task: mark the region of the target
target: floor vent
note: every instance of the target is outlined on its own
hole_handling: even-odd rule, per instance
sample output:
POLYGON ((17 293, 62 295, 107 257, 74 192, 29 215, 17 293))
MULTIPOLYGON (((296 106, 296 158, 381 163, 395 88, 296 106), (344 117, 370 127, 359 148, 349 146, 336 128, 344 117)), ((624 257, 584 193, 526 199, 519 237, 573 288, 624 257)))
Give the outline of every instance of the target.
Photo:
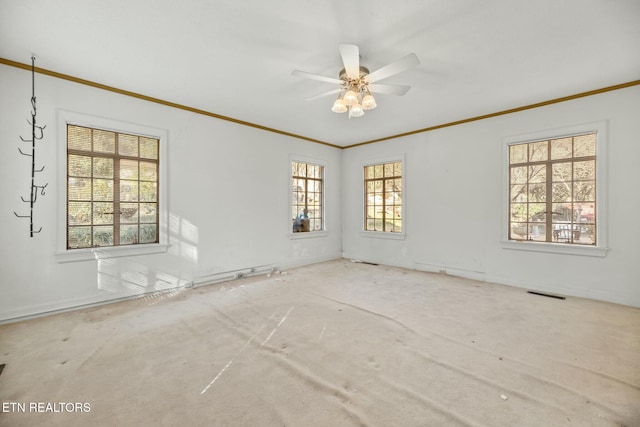
POLYGON ((527 291, 527 293, 536 295, 543 296, 556 299, 565 300, 566 298, 562 296, 544 293, 540 292, 532 291, 527 291))

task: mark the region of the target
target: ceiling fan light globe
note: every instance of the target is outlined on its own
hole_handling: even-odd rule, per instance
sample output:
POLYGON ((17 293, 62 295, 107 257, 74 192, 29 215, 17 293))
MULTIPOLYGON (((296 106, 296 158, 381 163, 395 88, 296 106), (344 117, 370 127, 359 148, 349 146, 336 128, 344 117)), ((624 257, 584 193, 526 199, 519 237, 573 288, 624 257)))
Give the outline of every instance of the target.
POLYGON ((364 97, 362 101, 362 109, 365 110, 371 110, 377 107, 376 101, 375 100, 373 96, 369 94, 364 97))
POLYGON ((350 107, 350 116, 353 117, 360 117, 364 115, 364 111, 361 105, 356 102, 356 104, 350 107))
POLYGON ((352 106, 358 103, 358 101, 357 94, 352 90, 348 90, 345 94, 343 98, 344 102, 347 106, 352 106))
POLYGON ((348 108, 347 107, 342 99, 338 98, 334 103, 331 109, 334 113, 342 113, 346 112, 348 108))

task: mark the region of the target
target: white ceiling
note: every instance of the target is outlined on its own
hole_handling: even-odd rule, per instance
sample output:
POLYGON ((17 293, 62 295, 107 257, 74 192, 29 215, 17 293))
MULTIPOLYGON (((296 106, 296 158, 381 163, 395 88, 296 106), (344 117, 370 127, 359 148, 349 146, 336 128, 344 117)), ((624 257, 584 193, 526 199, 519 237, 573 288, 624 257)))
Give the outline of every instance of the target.
POLYGON ((305 0, 0 0, 0 58, 28 64, 33 53, 38 67, 333 144, 345 146, 584 92, 640 79, 640 0, 305 0), (331 112, 332 96, 308 102, 307 98, 334 88, 331 84, 291 76, 294 68, 335 78, 342 67, 338 49, 340 43, 360 45, 361 63, 372 71, 412 52, 422 61, 418 67, 380 82, 413 86, 405 96, 376 95, 379 107, 360 118, 351 118, 331 112))

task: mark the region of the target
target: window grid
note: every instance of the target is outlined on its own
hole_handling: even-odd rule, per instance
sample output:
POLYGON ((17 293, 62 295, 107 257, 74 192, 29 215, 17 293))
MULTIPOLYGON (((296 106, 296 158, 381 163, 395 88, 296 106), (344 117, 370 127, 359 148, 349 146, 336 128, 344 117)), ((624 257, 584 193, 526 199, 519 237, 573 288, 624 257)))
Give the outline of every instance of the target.
POLYGON ((293 195, 292 200, 292 212, 293 232, 323 231, 323 179, 324 167, 319 165, 293 161, 292 164, 292 191, 293 195))
POLYGON ((365 230, 398 233, 403 232, 402 213, 402 162, 391 162, 387 163, 365 166, 364 170, 365 212, 365 230))
POLYGON ((596 147, 597 133, 588 133, 553 139, 509 145, 509 194, 510 198, 509 213, 509 239, 596 246, 596 147))
POLYGON ((159 140, 152 138, 72 125, 67 126, 67 249, 159 243, 158 174, 159 140))

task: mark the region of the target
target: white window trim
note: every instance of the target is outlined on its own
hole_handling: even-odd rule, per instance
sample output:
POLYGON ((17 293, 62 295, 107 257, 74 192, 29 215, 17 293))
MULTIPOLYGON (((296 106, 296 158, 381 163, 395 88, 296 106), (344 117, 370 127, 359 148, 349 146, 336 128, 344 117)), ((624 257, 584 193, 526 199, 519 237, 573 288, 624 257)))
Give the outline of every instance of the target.
POLYGON ((326 205, 327 200, 326 193, 328 178, 328 170, 326 160, 290 154, 288 164, 288 175, 289 191, 287 211, 285 218, 289 218, 291 214, 291 208, 293 204, 293 195, 291 189, 293 187, 292 164, 294 162, 304 163, 317 165, 323 167, 322 188, 322 217, 323 229, 319 231, 299 232, 295 234, 292 229, 291 219, 287 223, 287 233, 290 239, 301 239, 321 237, 325 237, 329 235, 328 228, 328 223, 326 215, 327 210, 326 205))
POLYGON ((398 240, 404 240, 406 237, 407 222, 406 187, 406 176, 407 172, 406 155, 403 153, 366 160, 361 163, 361 175, 360 184, 362 188, 361 192, 362 196, 361 201, 361 222, 362 220, 360 236, 364 237, 385 239, 398 240), (366 214, 365 206, 366 198, 366 192, 364 186, 365 177, 364 170, 366 166, 370 166, 392 162, 402 162, 402 175, 401 179, 402 183, 402 232, 398 233, 392 232, 388 232, 372 231, 366 230, 366 222, 365 218, 366 214))
POLYGON ((117 120, 99 117, 63 110, 58 110, 57 149, 58 153, 57 166, 58 189, 57 200, 57 239, 55 258, 58 263, 72 262, 128 256, 145 255, 165 252, 169 249, 167 190, 168 132, 165 130, 117 120), (159 243, 79 249, 66 249, 66 235, 67 169, 67 124, 69 124, 152 137, 159 139, 159 187, 159 243))
POLYGON ((608 144, 608 121, 603 121, 592 122, 504 137, 502 141, 503 165, 502 194, 502 210, 503 214, 501 228, 501 245, 503 249, 564 254, 584 256, 605 257, 608 251, 608 164, 607 160, 608 144), (559 138, 593 131, 597 132, 596 153, 596 209, 597 215, 596 246, 587 246, 571 244, 509 240, 508 230, 509 224, 509 146, 514 144, 559 138))

